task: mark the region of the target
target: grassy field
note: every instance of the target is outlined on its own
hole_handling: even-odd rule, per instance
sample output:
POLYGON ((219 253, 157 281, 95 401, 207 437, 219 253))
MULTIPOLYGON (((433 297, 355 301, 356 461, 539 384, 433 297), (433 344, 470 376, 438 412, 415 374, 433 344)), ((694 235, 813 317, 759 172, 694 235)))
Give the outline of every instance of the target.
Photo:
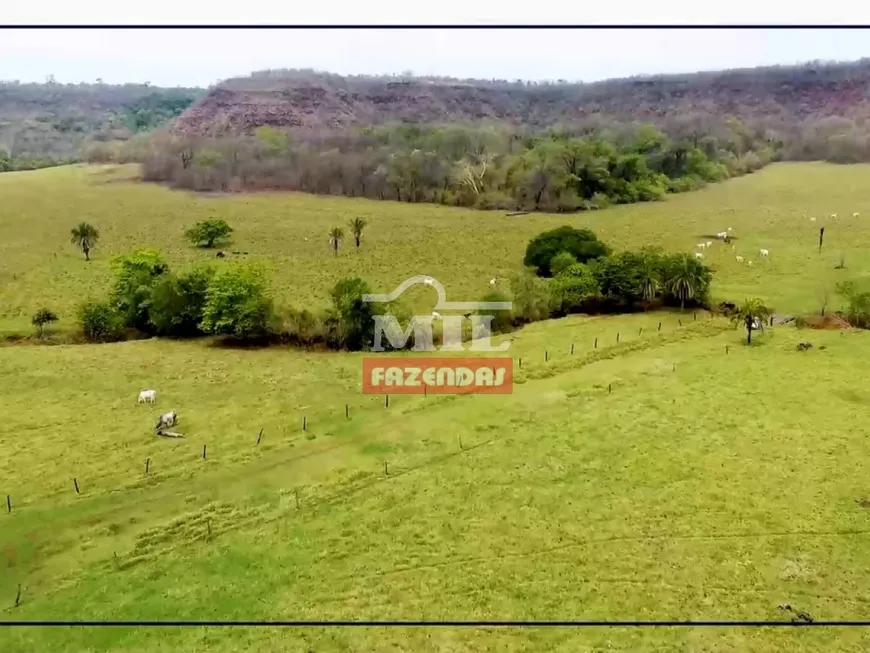
MULTIPOLYGON (((0 619, 408 619, 784 619, 786 603, 820 620, 867 619, 870 599, 870 491, 866 479, 869 392, 863 380, 870 358, 870 334, 776 328, 748 347, 728 323, 701 313, 639 315, 603 318, 575 317, 530 325, 510 345, 518 380, 511 396, 436 397, 370 397, 359 393, 361 355, 274 350, 241 351, 159 339, 102 346, 0 347, 0 495, 9 495, 13 511, 0 515, 0 619), (178 409, 183 441, 159 440, 150 434, 158 409, 178 409), (158 408, 135 405, 142 387, 158 388, 158 408), (801 340, 815 344, 809 352, 795 351, 801 340)), ((73 168, 0 176, 4 327, 16 330, 43 302, 66 314, 85 295, 105 289, 109 255, 152 243, 177 265, 204 255, 183 245, 179 232, 194 219, 219 214, 238 226, 237 249, 272 262, 276 287, 289 302, 323 302, 332 281, 359 272, 385 292, 411 274, 432 273, 456 301, 483 294, 489 277, 518 269, 527 237, 549 225, 588 223, 618 248, 654 243, 687 250, 705 233, 734 227, 739 251, 769 247, 771 259, 741 268, 725 250, 709 253, 718 269, 716 292, 722 298, 762 297, 785 313, 817 309, 817 285, 867 273, 870 167, 786 165, 660 204, 616 208, 589 215, 513 217, 440 208, 285 195, 208 199, 108 179, 120 174, 73 168), (326 241, 327 228, 356 214, 372 221, 363 250, 330 257, 326 241), (85 218, 103 230, 102 247, 89 265, 64 242, 71 222, 85 218), (814 234, 823 213, 830 213, 824 254, 816 255, 814 234), (833 269, 845 250, 847 270, 833 269)), ((867 650, 870 634, 858 629, 510 629, 42 628, 0 628, 0 651, 597 651, 601 650, 750 651, 867 650)))
MULTIPOLYGON (((566 216, 542 215, 508 217, 502 212, 483 212, 437 206, 286 194, 208 197, 123 181, 136 171, 130 167, 112 168, 71 167, 0 175, 0 330, 30 332, 30 316, 43 304, 59 313, 64 327, 73 323, 75 306, 87 295, 103 296, 110 280, 110 258, 140 246, 156 247, 175 269, 215 255, 189 246, 182 237, 185 228, 211 215, 226 219, 237 231, 228 250, 249 252, 236 258, 264 261, 272 271, 279 303, 300 307, 326 304, 330 287, 344 276, 361 275, 379 292, 389 292, 410 275, 431 274, 445 285, 449 299, 464 301, 480 297, 489 290, 488 279, 519 271, 527 241, 542 230, 565 224, 588 226, 617 249, 656 245, 675 251, 692 251, 703 235, 734 228, 736 252, 755 262, 752 268, 737 263, 731 250, 721 244, 705 254, 716 270, 716 297, 739 300, 751 292, 784 312, 818 309, 820 291, 842 278, 870 268, 870 166, 837 166, 825 164, 780 164, 753 175, 653 204, 622 206, 598 212, 566 216), (359 215, 369 222, 361 252, 355 252, 350 238, 336 258, 329 251, 328 231, 359 215), (69 230, 83 219, 99 228, 102 237, 89 265, 69 241, 69 230), (817 254, 818 226, 826 225, 824 253, 817 254), (759 260, 758 249, 770 249, 770 258, 759 260), (844 253, 847 270, 834 269, 844 253)), ((431 291, 415 287, 405 297, 421 310, 435 304, 431 291)))

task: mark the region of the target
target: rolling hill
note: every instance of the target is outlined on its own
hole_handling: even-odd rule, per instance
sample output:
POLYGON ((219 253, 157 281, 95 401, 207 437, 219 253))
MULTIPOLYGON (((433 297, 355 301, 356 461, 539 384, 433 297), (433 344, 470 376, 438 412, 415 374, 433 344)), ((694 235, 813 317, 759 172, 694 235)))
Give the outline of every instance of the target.
POLYGON ((261 125, 318 130, 396 121, 423 123, 493 120, 538 127, 595 120, 662 123, 692 119, 700 128, 704 121, 729 116, 788 132, 801 124, 835 117, 860 121, 870 114, 870 59, 851 63, 812 63, 797 67, 773 67, 614 80, 585 84, 562 83, 548 84, 421 77, 349 77, 297 70, 264 71, 220 83, 181 115, 173 129, 179 134, 197 136, 244 132, 261 125))

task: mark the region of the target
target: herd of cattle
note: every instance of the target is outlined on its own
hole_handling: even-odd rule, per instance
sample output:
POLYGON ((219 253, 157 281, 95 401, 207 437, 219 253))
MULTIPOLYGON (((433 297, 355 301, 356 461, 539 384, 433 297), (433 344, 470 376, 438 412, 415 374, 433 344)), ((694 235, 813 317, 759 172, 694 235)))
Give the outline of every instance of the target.
MULTIPOLYGON (((731 233, 733 228, 729 227, 726 231, 716 233, 716 240, 720 240, 726 243, 730 243, 732 237, 731 233)), ((712 247, 715 241, 706 241, 696 244, 697 249, 706 249, 712 247)), ((751 260, 745 261, 744 256, 735 254, 735 261, 741 264, 745 262, 749 267, 753 266, 753 261, 751 260)), ((765 248, 759 248, 759 255, 764 258, 769 256, 769 250, 765 248)), ((700 259, 704 259, 704 254, 699 251, 694 254, 695 258, 700 259)), ((732 250, 736 249, 732 243, 732 250)))

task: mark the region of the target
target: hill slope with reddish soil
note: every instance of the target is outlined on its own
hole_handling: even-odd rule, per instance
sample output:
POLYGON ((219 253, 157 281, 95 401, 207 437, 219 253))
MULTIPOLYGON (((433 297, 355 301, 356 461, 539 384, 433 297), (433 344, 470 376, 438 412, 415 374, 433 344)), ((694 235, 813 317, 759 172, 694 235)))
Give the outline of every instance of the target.
POLYGON ((348 77, 304 71, 269 71, 226 81, 213 88, 175 121, 174 132, 191 136, 244 133, 259 126, 319 130, 389 122, 436 123, 495 120, 535 127, 596 121, 647 121, 657 123, 689 118, 702 121, 707 117, 734 116, 744 121, 786 131, 800 124, 835 117, 861 122, 870 115, 870 59, 854 63, 765 68, 617 80, 588 84, 538 84, 426 78, 348 77))

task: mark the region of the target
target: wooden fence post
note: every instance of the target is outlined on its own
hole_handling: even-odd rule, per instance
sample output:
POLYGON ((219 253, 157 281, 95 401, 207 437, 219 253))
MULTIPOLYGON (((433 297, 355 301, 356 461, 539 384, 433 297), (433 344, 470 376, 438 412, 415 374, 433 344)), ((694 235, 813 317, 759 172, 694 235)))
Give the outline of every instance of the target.
POLYGON ((258 436, 256 443, 258 445, 260 444, 263 432, 263 429, 261 428, 259 433, 258 436))

